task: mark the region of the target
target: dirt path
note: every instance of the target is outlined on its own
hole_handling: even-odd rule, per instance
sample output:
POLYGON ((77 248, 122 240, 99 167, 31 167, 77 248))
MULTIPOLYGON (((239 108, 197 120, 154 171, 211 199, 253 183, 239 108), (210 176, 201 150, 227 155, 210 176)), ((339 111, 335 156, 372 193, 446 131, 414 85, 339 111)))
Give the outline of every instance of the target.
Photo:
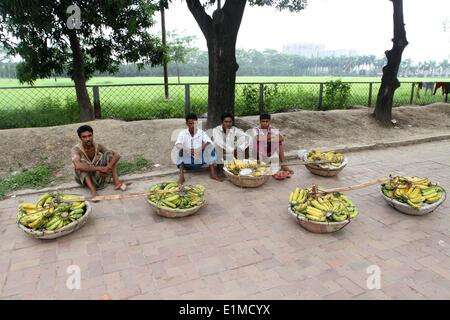
MULTIPOLYGON (((393 116, 397 121, 397 128, 381 128, 371 116, 368 109, 322 111, 301 111, 293 113, 280 113, 273 116, 273 126, 280 128, 285 135, 287 151, 302 148, 323 147, 341 145, 367 144, 425 137, 435 135, 450 134, 450 104, 434 104, 426 106, 406 106, 393 109, 393 116)), ((61 165, 63 169, 58 174, 67 177, 71 177, 72 168, 70 160, 70 148, 79 141, 76 132, 80 123, 56 127, 13 129, 0 130, 0 175, 21 168, 30 168, 44 162, 61 165)), ((184 119, 149 120, 129 122, 109 120, 97 120, 90 123, 94 130, 96 141, 104 144, 120 153, 123 159, 129 160, 141 156, 164 167, 171 167, 170 154, 173 144, 171 136, 177 129, 184 128, 184 119)), ((259 119, 255 116, 239 118, 235 124, 244 129, 250 128, 250 124, 256 124, 259 119)))

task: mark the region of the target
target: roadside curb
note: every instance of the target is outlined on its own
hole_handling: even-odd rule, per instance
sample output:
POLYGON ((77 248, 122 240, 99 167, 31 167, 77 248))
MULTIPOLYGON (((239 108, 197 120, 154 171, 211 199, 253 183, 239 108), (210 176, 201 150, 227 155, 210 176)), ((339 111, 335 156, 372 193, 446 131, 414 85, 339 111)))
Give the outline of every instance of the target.
MULTIPOLYGON (((27 195, 31 195, 40 193, 60 191, 64 190, 79 189, 84 188, 76 183, 67 183, 55 187, 51 187, 38 190, 33 189, 29 189, 23 190, 14 194, 14 196, 18 197, 27 195)), ((122 176, 121 179, 123 182, 134 181, 149 179, 178 173, 178 170, 172 170, 168 170, 159 172, 153 172, 142 174, 135 174, 122 176)), ((8 196, 11 197, 11 195, 8 196)))
MULTIPOLYGON (((346 146, 341 145, 325 148, 328 150, 332 150, 345 153, 364 151, 371 150, 375 150, 388 148, 405 146, 425 143, 432 142, 436 142, 446 140, 450 140, 450 134, 445 135, 436 136, 421 138, 397 141, 386 142, 382 142, 371 144, 364 144, 360 145, 346 146)), ((297 154, 298 150, 294 150, 286 153, 286 158, 290 160, 297 158, 297 154)))
MULTIPOLYGON (((383 142, 363 145, 343 146, 341 145, 327 148, 327 149, 345 153, 365 151, 368 150, 374 150, 418 144, 441 141, 446 140, 450 140, 450 134, 448 135, 444 135, 413 139, 399 141, 383 142)), ((27 189, 8 196, 10 198, 12 196, 17 197, 36 194, 44 192, 52 192, 66 190, 77 189, 82 187, 76 183, 68 183, 55 187, 51 187, 39 190, 27 189)), ((166 170, 166 171, 127 175, 122 177, 121 181, 135 181, 149 179, 178 173, 177 169, 166 170)), ((288 160, 292 160, 297 158, 298 150, 293 150, 285 153, 288 160)))

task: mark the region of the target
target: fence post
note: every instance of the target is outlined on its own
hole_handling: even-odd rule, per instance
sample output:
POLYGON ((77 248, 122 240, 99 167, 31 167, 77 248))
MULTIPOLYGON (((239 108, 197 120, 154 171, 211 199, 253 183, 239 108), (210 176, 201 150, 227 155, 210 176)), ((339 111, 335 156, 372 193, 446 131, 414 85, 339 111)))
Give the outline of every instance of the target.
POLYGON ((185 84, 185 113, 186 115, 190 113, 190 84, 185 84))
POLYGON ((319 101, 318 110, 323 110, 323 83, 320 83, 319 101))
POLYGON ((372 90, 373 84, 371 81, 369 84, 369 93, 368 102, 368 106, 370 109, 372 102, 372 90))
POLYGON ((411 89, 410 103, 411 105, 413 104, 414 90, 415 84, 413 81, 411 89))
POLYGON ((94 106, 94 115, 96 119, 101 119, 101 108, 100 99, 99 88, 98 86, 94 86, 93 88, 94 106))
POLYGON ((260 114, 264 113, 265 112, 264 100, 264 84, 262 83, 260 83, 259 90, 259 110, 260 114))
POLYGON ((448 93, 446 93, 445 97, 445 101, 443 101, 447 103, 448 101, 448 93))

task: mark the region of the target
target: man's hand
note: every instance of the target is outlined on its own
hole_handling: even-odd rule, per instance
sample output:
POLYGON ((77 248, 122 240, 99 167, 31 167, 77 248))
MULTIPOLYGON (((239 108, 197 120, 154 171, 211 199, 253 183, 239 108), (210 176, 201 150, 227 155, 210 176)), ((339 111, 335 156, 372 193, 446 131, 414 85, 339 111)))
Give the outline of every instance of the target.
POLYGON ((99 167, 99 170, 98 170, 102 176, 106 176, 110 174, 112 171, 112 169, 106 166, 102 167, 99 167))

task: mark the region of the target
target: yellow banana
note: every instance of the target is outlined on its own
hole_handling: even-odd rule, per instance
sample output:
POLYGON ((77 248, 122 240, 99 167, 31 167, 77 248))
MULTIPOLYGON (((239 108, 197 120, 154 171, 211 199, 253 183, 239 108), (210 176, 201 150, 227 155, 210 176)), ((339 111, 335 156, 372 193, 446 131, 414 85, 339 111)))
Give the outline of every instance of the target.
POLYGON ((37 207, 34 203, 23 203, 19 205, 19 208, 22 208, 27 210, 34 209, 34 210, 38 208, 37 207))
POLYGON ((309 206, 306 209, 306 213, 313 216, 320 217, 318 218, 324 217, 324 212, 321 211, 313 207, 309 206))
POLYGON ((300 190, 297 186, 294 192, 293 201, 296 201, 299 195, 300 190))
POLYGON ((327 209, 324 205, 320 204, 317 200, 313 200, 312 202, 311 200, 311 205, 318 209, 322 211, 327 211, 327 209))
POLYGON ((294 191, 290 193, 288 200, 289 203, 292 203, 294 194, 294 191))

